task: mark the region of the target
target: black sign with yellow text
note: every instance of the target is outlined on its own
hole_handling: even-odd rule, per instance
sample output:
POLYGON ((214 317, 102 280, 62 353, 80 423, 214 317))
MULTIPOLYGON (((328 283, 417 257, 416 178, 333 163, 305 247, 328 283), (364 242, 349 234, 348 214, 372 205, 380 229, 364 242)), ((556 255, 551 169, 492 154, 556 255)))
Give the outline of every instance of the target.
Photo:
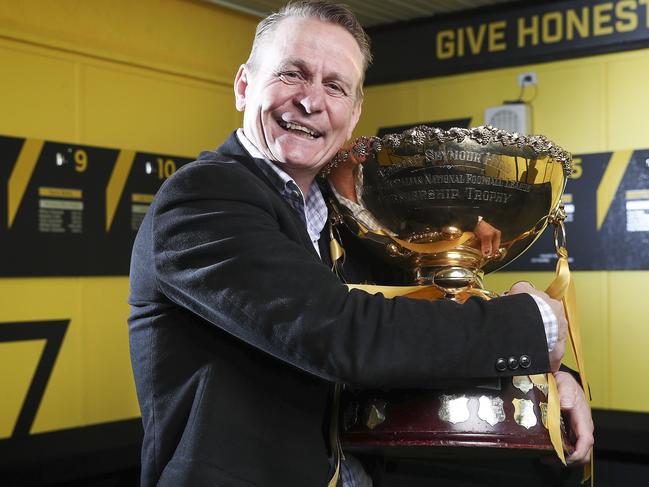
MULTIPOLYGON (((649 149, 644 149, 577 155, 573 156, 573 177, 568 180, 562 200, 567 214, 565 224, 567 245, 571 269, 576 270, 649 270, 649 149)), ((557 261, 552 228, 548 228, 528 250, 502 270, 519 271, 526 270, 549 271, 554 269, 557 261)))
POLYGON ((560 2, 544 2, 524 7, 513 7, 507 10, 450 17, 443 20, 436 18, 423 21, 370 29, 375 60, 367 75, 367 84, 388 83, 500 67, 534 63, 601 53, 649 47, 649 0, 624 0, 612 1, 572 0, 560 2))
POLYGON ((0 199, 3 203, 0 213, 0 277, 45 276, 128 275, 132 244, 139 225, 160 184, 179 167, 192 159, 144 153, 132 151, 0 136, 0 199))

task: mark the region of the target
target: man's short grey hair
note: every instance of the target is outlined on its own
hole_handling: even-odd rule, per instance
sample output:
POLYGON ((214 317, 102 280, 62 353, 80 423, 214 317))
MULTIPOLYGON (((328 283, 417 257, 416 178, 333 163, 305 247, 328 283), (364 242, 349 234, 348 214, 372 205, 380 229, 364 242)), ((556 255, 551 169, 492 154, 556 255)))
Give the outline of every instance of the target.
POLYGON ((271 36, 280 22, 290 17, 311 18, 341 26, 351 34, 359 46, 363 59, 362 73, 358 92, 359 98, 362 97, 362 87, 367 69, 373 60, 370 48, 370 39, 353 13, 345 4, 337 4, 324 1, 291 1, 277 12, 271 14, 259 22, 257 26, 255 36, 247 66, 251 71, 255 72, 257 60, 261 46, 266 39, 271 36))

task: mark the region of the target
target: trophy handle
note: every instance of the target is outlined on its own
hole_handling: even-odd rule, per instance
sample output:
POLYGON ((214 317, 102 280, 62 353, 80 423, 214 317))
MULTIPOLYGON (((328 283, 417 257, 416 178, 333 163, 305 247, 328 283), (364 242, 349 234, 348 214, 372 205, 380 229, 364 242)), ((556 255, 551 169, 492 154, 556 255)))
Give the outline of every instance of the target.
POLYGON ((565 250, 567 250, 567 242, 564 221, 568 217, 563 204, 561 201, 558 206, 551 212, 548 218, 549 223, 554 226, 554 235, 553 235, 556 254, 560 257, 565 250), (566 249, 563 251, 560 249, 566 249))

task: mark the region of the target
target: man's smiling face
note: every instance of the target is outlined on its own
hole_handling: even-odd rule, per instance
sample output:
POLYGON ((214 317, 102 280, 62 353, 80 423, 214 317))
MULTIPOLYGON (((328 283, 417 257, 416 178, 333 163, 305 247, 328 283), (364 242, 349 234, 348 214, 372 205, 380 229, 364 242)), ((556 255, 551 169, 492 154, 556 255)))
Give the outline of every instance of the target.
POLYGON ((291 17, 280 22, 260 47, 254 67, 241 66, 235 80, 236 109, 244 111, 244 133, 267 158, 278 163, 280 167, 297 180, 315 176, 350 136, 360 116, 361 102, 359 96, 363 62, 361 52, 353 36, 340 26, 310 18, 291 17))

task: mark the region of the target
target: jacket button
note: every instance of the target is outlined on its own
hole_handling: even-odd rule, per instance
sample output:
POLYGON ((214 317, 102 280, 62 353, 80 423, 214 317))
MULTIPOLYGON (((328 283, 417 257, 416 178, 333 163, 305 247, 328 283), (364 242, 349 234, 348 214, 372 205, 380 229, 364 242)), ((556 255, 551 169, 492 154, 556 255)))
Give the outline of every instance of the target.
POLYGON ((522 355, 519 360, 520 366, 523 368, 529 368, 531 364, 531 360, 529 356, 527 355, 522 355))
POLYGON ((498 358, 495 364, 495 366, 496 370, 501 372, 506 370, 507 366, 507 364, 504 358, 498 358))
POLYGON ((518 369, 519 365, 519 362, 517 358, 513 357, 509 357, 507 361, 507 366, 510 370, 514 370, 518 369))

